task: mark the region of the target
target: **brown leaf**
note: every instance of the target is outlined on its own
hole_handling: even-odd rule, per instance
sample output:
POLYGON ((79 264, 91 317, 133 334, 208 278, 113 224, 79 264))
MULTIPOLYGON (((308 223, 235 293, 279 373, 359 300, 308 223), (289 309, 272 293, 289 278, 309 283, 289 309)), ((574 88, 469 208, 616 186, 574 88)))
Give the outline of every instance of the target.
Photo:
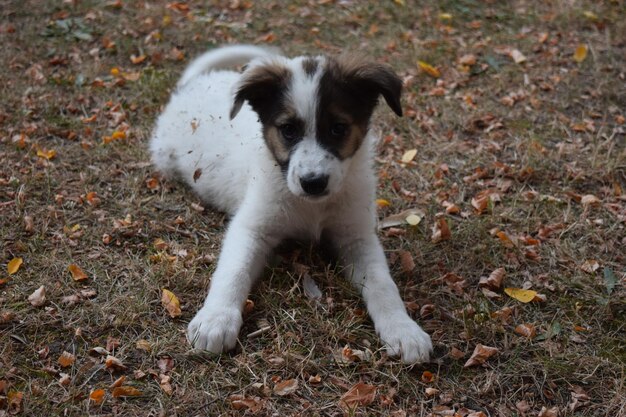
POLYGON ((127 368, 119 359, 111 355, 106 356, 105 364, 105 368, 120 371, 126 370, 127 368))
POLYGON ((249 409, 253 414, 260 410, 263 406, 262 400, 258 397, 247 397, 243 395, 239 394, 233 394, 228 397, 231 405, 235 410, 244 410, 249 409))
POLYGON ((8 406, 10 414, 16 414, 21 412, 22 408, 23 393, 18 391, 9 391, 7 395, 8 406))
POLYGON ((488 277, 481 277, 479 282, 479 286, 488 288, 494 290, 500 289, 505 275, 505 268, 498 268, 491 273, 488 277))
POLYGON ((531 324, 526 323, 524 324, 519 324, 515 329, 515 333, 516 333, 529 339, 533 339, 536 335, 536 331, 535 326, 531 324))
POLYGON ((31 294, 28 298, 28 300, 33 306, 38 307, 44 305, 46 302, 46 291, 44 286, 41 286, 31 294))
POLYGON ((162 294, 162 298, 161 300, 162 304, 169 313, 170 317, 175 318, 181 315, 180 303, 177 297, 170 291, 164 288, 163 287, 162 294))
POLYGON ((163 357, 158 360, 157 364, 162 373, 166 373, 172 370, 174 366, 174 361, 172 358, 168 357, 163 357))
POLYGON ((377 388, 378 387, 360 382, 350 388, 341 398, 339 402, 340 407, 347 409, 353 409, 360 405, 368 405, 372 403, 376 396, 377 388))
POLYGON ((278 383, 274 386, 274 393, 280 396, 285 396, 292 393, 296 391, 298 387, 298 379, 290 379, 288 380, 282 381, 278 383))
POLYGON ((66 351, 64 351, 61 355, 58 360, 59 365, 63 368, 65 368, 71 366, 75 361, 75 356, 72 354, 66 351))
POLYGON ((482 365, 487 359, 494 355, 498 352, 497 348, 486 346, 481 345, 483 344, 478 344, 475 349, 468 361, 464 364, 464 368, 478 365, 482 365))
POLYGON ((559 408, 555 407, 548 409, 544 406, 540 411, 537 417, 558 417, 559 415, 559 408))
POLYGON ((123 375, 118 378, 111 384, 109 388, 111 389, 122 386, 126 379, 126 377, 127 376, 123 375))
POLYGON ((112 390, 112 394, 113 398, 126 397, 130 397, 139 396, 143 395, 143 393, 137 389, 131 386, 119 386, 121 387, 117 387, 112 390))
POLYGON ((409 274, 411 272, 415 269, 415 263, 412 256, 410 252, 405 250, 400 250, 399 253, 402 270, 405 274, 409 274))
POLYGON ((451 233, 446 220, 444 217, 439 217, 436 221, 433 226, 431 240, 434 244, 443 241, 451 239, 451 233))

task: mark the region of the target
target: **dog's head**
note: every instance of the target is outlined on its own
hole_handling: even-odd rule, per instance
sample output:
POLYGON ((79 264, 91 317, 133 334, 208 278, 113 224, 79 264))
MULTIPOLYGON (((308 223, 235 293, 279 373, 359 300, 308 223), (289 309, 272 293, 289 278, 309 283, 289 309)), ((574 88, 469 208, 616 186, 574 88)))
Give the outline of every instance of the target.
POLYGON ((285 174, 288 187, 293 194, 312 200, 322 200, 340 190, 349 167, 352 156, 359 150, 368 132, 372 113, 381 95, 396 114, 402 115, 400 100, 402 82, 388 66, 368 62, 357 56, 343 56, 338 58, 318 57, 301 57, 290 60, 280 57, 269 60, 253 62, 244 72, 236 89, 233 107, 230 116, 234 118, 246 100, 258 115, 263 128, 264 137, 268 147, 285 174))

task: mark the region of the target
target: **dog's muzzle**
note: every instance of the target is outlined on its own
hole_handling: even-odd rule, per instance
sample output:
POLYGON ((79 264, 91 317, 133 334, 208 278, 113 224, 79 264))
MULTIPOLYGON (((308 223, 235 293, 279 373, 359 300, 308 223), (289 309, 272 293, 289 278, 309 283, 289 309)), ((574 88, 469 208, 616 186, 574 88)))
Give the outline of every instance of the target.
POLYGON ((303 191, 307 194, 311 196, 319 196, 323 195, 327 193, 327 188, 329 177, 328 175, 318 175, 312 174, 300 178, 300 184, 303 191))

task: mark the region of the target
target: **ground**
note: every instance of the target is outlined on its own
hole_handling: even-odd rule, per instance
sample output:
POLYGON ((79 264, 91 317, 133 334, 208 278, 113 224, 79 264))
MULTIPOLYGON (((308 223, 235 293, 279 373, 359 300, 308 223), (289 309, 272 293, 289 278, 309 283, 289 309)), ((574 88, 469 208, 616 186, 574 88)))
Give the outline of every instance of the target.
POLYGON ((53 416, 353 415, 408 416, 626 416, 625 252, 626 191, 626 10, 623 1, 409 1, 120 1, 8 1, 0 9, 0 258, 0 415, 53 416), (431 334, 436 348, 431 363, 409 366, 385 355, 356 292, 347 285, 336 268, 307 245, 279 251, 250 297, 237 349, 220 357, 190 351, 184 331, 208 288, 227 220, 181 185, 163 180, 150 164, 146 148, 152 126, 184 66, 197 54, 223 43, 271 44, 290 54, 359 51, 393 67, 405 81, 403 119, 380 105, 374 125, 382 133, 378 160, 381 237, 394 274, 411 315, 431 334), (323 294, 318 300, 311 297, 313 283, 323 294))

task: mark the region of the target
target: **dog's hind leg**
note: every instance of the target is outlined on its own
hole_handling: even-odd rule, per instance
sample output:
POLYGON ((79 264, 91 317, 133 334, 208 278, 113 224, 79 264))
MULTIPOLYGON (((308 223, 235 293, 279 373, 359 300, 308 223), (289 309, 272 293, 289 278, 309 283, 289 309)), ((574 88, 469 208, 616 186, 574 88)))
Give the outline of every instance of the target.
POLYGON ((344 231, 341 236, 334 236, 334 243, 339 251, 339 258, 353 284, 360 289, 367 307, 368 312, 374 323, 376 331, 386 346, 388 353, 393 356, 401 356, 402 361, 406 363, 414 363, 427 362, 432 350, 432 343, 429 335, 423 331, 419 325, 409 317, 396 285, 391 277, 382 246, 374 232, 351 233, 344 231))
POLYGON ((217 267, 212 277, 209 292, 203 306, 197 313, 188 326, 188 339, 195 348, 207 350, 216 353, 220 353, 231 349, 235 346, 238 334, 242 324, 242 310, 247 297, 254 282, 261 273, 266 261, 267 256, 277 243, 258 232, 249 221, 249 213, 240 211, 233 219, 226 233, 217 267))

